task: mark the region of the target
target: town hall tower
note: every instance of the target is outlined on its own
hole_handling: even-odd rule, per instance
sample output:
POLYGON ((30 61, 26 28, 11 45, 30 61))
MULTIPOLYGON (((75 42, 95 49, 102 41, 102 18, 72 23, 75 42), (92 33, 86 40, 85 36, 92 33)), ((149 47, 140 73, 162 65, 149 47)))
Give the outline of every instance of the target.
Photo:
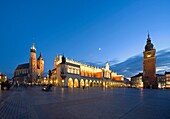
POLYGON ((148 35, 147 42, 145 46, 145 51, 143 53, 144 57, 143 58, 143 80, 144 88, 157 88, 156 73, 156 55, 155 57, 156 49, 155 51, 154 46, 151 42, 151 39, 149 33, 148 35))

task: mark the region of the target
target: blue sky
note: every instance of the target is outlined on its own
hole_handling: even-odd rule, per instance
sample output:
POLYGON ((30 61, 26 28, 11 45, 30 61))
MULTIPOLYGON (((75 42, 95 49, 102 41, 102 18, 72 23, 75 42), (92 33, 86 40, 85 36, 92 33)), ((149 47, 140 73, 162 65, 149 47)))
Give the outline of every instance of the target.
POLYGON ((95 0, 31 0, 27 1, 23 0, 0 0, 0 40, 1 44, 0 48, 1 52, 0 63, 0 72, 9 73, 13 73, 17 65, 23 63, 27 63, 29 60, 29 50, 33 41, 35 42, 35 46, 37 50, 37 58, 41 51, 45 62, 45 69, 46 71, 53 68, 54 57, 58 54, 65 54, 65 56, 79 61, 90 62, 105 62, 108 60, 123 61, 132 56, 139 54, 143 52, 147 37, 147 32, 149 30, 153 44, 157 50, 165 49, 170 47, 170 6, 170 0, 95 0))

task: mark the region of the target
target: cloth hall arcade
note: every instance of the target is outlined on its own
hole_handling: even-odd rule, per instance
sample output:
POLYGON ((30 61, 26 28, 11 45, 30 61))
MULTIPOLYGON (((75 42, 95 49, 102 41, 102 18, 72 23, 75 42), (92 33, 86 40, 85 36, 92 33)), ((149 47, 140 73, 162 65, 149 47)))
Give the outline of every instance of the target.
POLYGON ((113 72, 109 69, 109 66, 108 61, 106 64, 104 68, 98 68, 86 65, 79 62, 74 61, 64 57, 65 56, 57 56, 55 59, 54 64, 54 68, 52 71, 51 81, 50 82, 60 86, 71 87, 69 88, 86 87, 104 86, 109 87, 119 87, 124 86, 124 76, 122 75, 117 75, 117 73, 113 72))

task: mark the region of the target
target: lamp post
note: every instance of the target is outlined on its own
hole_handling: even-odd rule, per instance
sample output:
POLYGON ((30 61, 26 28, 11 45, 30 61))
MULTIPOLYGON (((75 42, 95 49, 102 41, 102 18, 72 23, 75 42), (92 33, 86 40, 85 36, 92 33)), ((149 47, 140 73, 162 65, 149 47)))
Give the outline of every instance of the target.
POLYGON ((48 71, 49 78, 49 82, 50 82, 52 74, 51 70, 48 71))

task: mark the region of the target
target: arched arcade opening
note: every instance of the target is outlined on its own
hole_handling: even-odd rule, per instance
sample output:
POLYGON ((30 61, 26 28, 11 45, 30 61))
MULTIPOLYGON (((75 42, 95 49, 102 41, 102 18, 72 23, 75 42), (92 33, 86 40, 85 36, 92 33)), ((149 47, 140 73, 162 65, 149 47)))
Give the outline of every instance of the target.
POLYGON ((78 79, 74 79, 74 88, 75 88, 79 87, 79 83, 78 79))
POLYGON ((80 81, 80 87, 83 87, 84 85, 84 80, 82 78, 80 81))
POLYGON ((73 82, 72 78, 69 78, 68 81, 68 87, 73 88, 73 82))

